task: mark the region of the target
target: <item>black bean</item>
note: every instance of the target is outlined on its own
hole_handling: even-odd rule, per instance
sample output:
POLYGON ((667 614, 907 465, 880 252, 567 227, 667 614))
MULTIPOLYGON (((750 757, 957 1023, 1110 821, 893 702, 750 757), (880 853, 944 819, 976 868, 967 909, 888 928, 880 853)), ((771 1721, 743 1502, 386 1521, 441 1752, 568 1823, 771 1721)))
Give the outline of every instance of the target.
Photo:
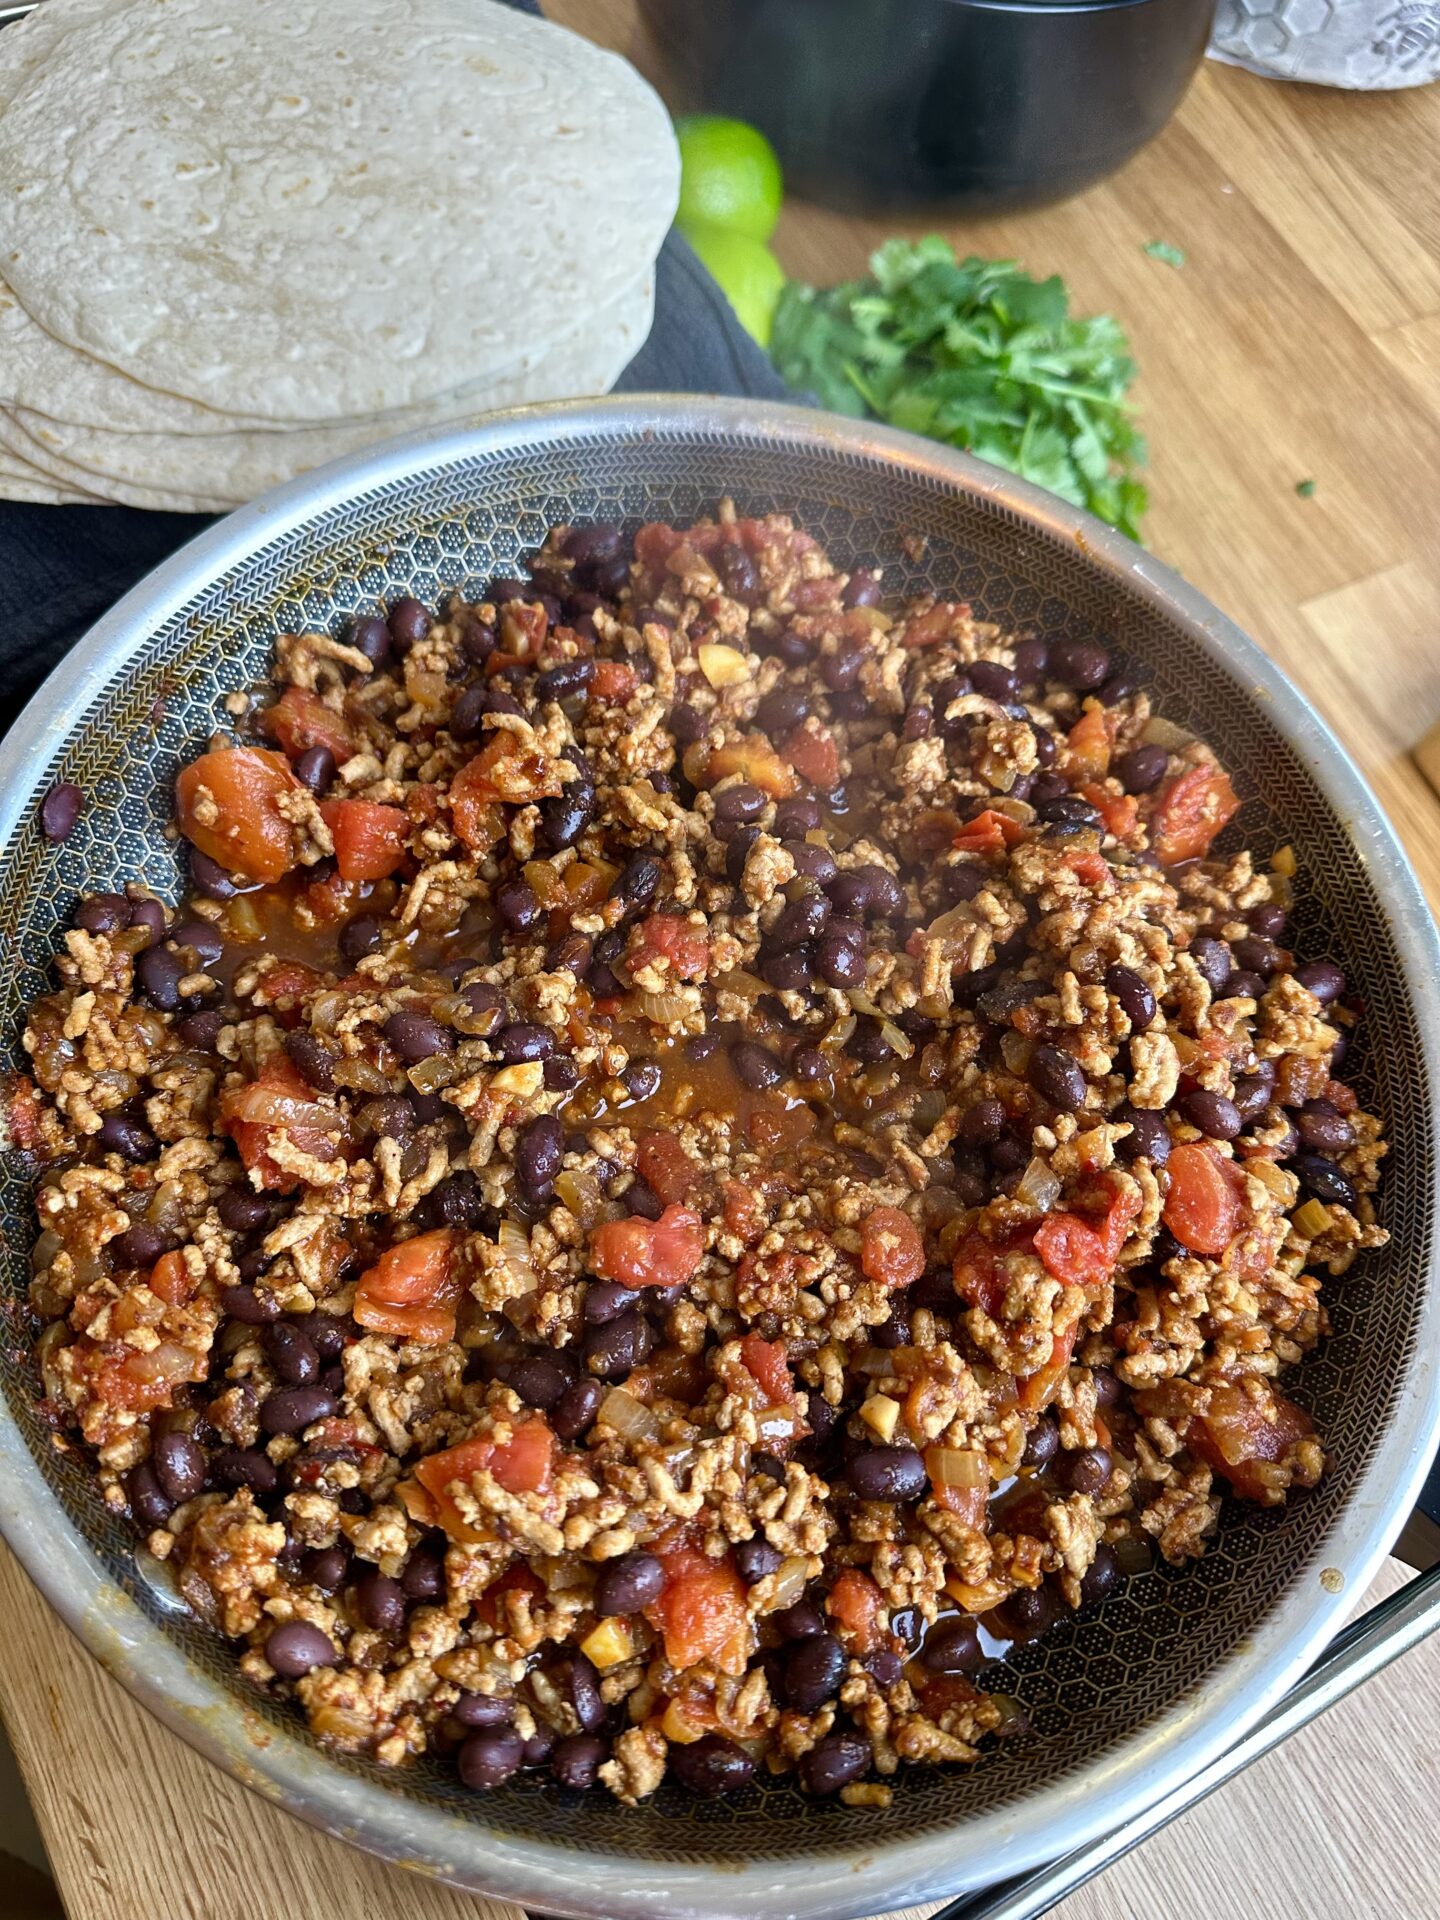
POLYGON ((621 555, 625 544, 622 529, 614 523, 598 521, 572 527, 565 538, 562 551, 574 564, 577 576, 588 572, 598 565, 613 560, 621 555))
POLYGON ((851 871, 839 873, 826 890, 837 913, 853 918, 874 917, 888 918, 898 913, 903 904, 903 891, 894 876, 878 864, 868 863, 851 871))
POLYGON ((423 604, 413 597, 405 596, 395 602, 388 611, 387 625, 396 650, 403 655, 427 636, 431 623, 431 616, 423 604))
POLYGON ((1212 995, 1220 995, 1232 971, 1232 955, 1226 942, 1208 935, 1197 935, 1191 942, 1189 952, 1198 969, 1210 988, 1212 995))
POLYGON ((495 896, 496 911, 507 930, 516 935, 527 933, 541 921, 542 913, 538 900, 532 888, 525 881, 513 880, 501 885, 495 896))
POLYGON ((356 1612, 364 1625, 378 1632, 393 1634, 403 1630, 407 1612, 406 1599, 399 1581, 386 1575, 377 1568, 370 1568, 357 1579, 354 1591, 356 1612))
POLYGON ((797 1711, 814 1712, 835 1693, 845 1673, 846 1655, 838 1638, 827 1630, 800 1640, 786 1655, 782 1676, 782 1692, 785 1703, 797 1711))
POLYGON ((548 1059, 554 1052, 554 1037, 548 1029, 530 1023, 515 1022, 504 1028, 495 1038, 506 1064, 548 1059))
POLYGON ((510 1728, 477 1731, 469 1735, 460 1749, 456 1763, 459 1776, 464 1786, 477 1791, 490 1790, 501 1786, 519 1770, 524 1760, 524 1742, 519 1734, 510 1728))
POLYGON ((920 1655, 921 1664, 929 1671, 939 1674, 976 1674, 985 1663, 985 1657, 973 1622, 967 1617, 959 1616, 941 1620, 932 1627, 926 1637, 920 1655))
POLYGON ((725 871, 728 879, 737 887, 742 884, 746 863, 752 850, 760 839, 760 830, 753 826, 741 826, 734 831, 726 844, 725 857, 725 871))
POLYGON ((845 929, 833 924, 824 931, 817 944, 817 964, 826 982, 833 987, 853 987, 863 982, 867 970, 863 937, 851 931, 851 923, 846 923, 845 929))
POLYGON ((1116 964, 1107 969, 1104 979, 1106 990, 1117 999, 1134 1031, 1146 1031, 1153 1022, 1157 1011, 1155 997, 1150 987, 1139 974, 1127 966, 1116 964))
POLYGON ((438 1054, 453 1052, 455 1044, 454 1035, 430 1014, 407 1009, 391 1013, 384 1026, 386 1038, 405 1063, 414 1064, 438 1054))
POLYGON ((1284 907, 1277 902, 1265 902, 1249 911, 1247 918, 1254 932, 1271 940, 1278 940, 1285 932, 1288 916, 1284 907))
POLYGON ((1011 978, 1001 981, 980 996, 976 1002, 976 1009, 985 1020, 995 1024, 1007 1023, 1010 1014, 1051 990, 1045 981, 1019 978, 1011 978))
POLYGON ((523 1747, 523 1765, 528 1768, 541 1766, 549 1761, 554 1751, 558 1737, 554 1729, 543 1722, 538 1722, 534 1732, 525 1739, 523 1747))
POLYGON ((1110 656, 1105 648, 1090 642, 1067 640, 1052 646, 1048 667, 1048 677, 1064 686, 1083 691, 1094 690, 1106 680, 1111 670, 1110 656))
POLYGON ((1035 1047, 1030 1064, 1029 1077, 1032 1085, 1052 1105, 1062 1111, 1075 1111, 1084 1106, 1086 1095, 1086 1079, 1080 1064, 1072 1054, 1058 1047, 1046 1044, 1035 1047))
POLYGON ((550 1353, 526 1353, 510 1367, 507 1378, 510 1384, 523 1401, 543 1411, 548 1411, 559 1403, 573 1382, 575 1374, 569 1366, 550 1353))
POLYGON ((1017 1642, 1026 1644, 1039 1638, 1053 1627, 1060 1615, 1060 1603, 1047 1585, 1034 1589, 1023 1589, 1009 1597, 1003 1607, 1004 1616, 1017 1642))
POLYGON ((605 1325, 635 1303, 635 1291, 615 1281, 594 1281, 586 1289, 582 1304, 582 1317, 586 1325, 605 1325))
POLYGON ((142 1220, 130 1225, 127 1230, 110 1242, 110 1251, 121 1268, 150 1268, 166 1252, 172 1250, 180 1244, 178 1238, 142 1220))
POLYGON ((279 1485, 279 1472, 262 1449, 227 1446, 216 1451, 211 1460, 211 1472, 215 1480, 222 1486, 247 1488, 258 1497, 263 1498, 275 1492, 279 1485))
POLYGON ((117 1152, 124 1158, 134 1163, 143 1162, 157 1151, 157 1144, 153 1135, 146 1126, 132 1116, 117 1110, 106 1114, 96 1137, 102 1150, 117 1152))
POLYGON ((1121 1576, 1119 1561, 1114 1548, 1102 1541, 1097 1547, 1095 1557, 1081 1581, 1080 1594, 1082 1606, 1094 1604, 1106 1598, 1118 1584, 1121 1576))
POLYGON ((1233 1104, 1243 1124, 1248 1125, 1261 1117, 1269 1106, 1273 1091, 1273 1083, 1260 1075, 1243 1075, 1236 1078, 1233 1091, 1233 1104))
POLYGON ((778 1085, 785 1077, 784 1068, 777 1058, 766 1048, 754 1042, 742 1041, 732 1047, 730 1055, 737 1076, 745 1085, 757 1090, 764 1090, 778 1085))
POLYGON ((829 1066, 824 1054, 818 1048, 805 1046, 797 1049, 791 1060, 791 1070, 795 1079, 806 1084, 815 1084, 825 1079, 829 1071, 829 1066))
POLYGON ((437 1602, 443 1600, 446 1591, 445 1546, 443 1542, 422 1542, 408 1557, 400 1577, 401 1586, 407 1599, 418 1602, 437 1602))
POLYGON ((86 800, 84 790, 72 783, 60 783, 51 788, 43 800, 40 812, 41 827, 45 838, 52 843, 58 844, 66 840, 77 824, 86 800))
MULTIPOLYGON (((747 1585, 752 1585, 774 1573, 782 1563, 783 1554, 767 1540, 759 1535, 738 1544, 734 1551, 735 1567, 747 1585)), ((752 1456, 752 1471, 755 1464, 752 1456)))
POLYGON ((882 592, 878 570, 861 568, 851 573, 842 591, 842 604, 849 608, 872 607, 880 605, 882 592))
POLYGON ((334 1645, 320 1628, 306 1621, 292 1620, 273 1627, 264 1643, 265 1658, 277 1675, 285 1679, 296 1679, 317 1668, 333 1666, 339 1657, 334 1645))
POLYGON ((389 627, 384 620, 375 616, 355 616, 348 626, 345 637, 347 644, 359 652, 376 667, 382 666, 392 651, 392 639, 389 627))
POLYGON ((1106 1448, 1098 1446, 1062 1457, 1059 1477, 1072 1492, 1093 1496, 1103 1492, 1110 1482, 1113 1470, 1111 1456, 1106 1448))
POLYGON ((756 787, 747 783, 739 783, 716 793, 714 814, 717 830, 752 822, 762 813, 766 804, 765 795, 756 787))
POLYGON ((627 863, 613 889, 613 897, 630 907, 643 905, 653 899, 658 891, 663 874, 662 862, 653 854, 642 852, 633 855, 627 863))
POLYGON ((334 1069, 337 1063, 337 1056, 313 1034, 304 1029, 294 1029, 285 1036, 285 1052, 310 1086, 318 1091, 329 1092, 334 1090, 334 1069))
POLYGON ((550 1676, 557 1689, 569 1702, 582 1729, 594 1732, 602 1723, 605 1716, 605 1705, 601 1694, 598 1673, 588 1657, 578 1651, 559 1663, 550 1676))
POLYGON ((1085 827, 1099 827, 1101 819, 1099 810, 1090 802, 1078 796, 1067 794, 1038 803, 1036 809, 1040 818, 1047 823, 1085 827))
POLYGON ((815 976, 816 954, 813 942, 806 942, 779 952, 768 953, 761 961, 759 970, 765 981, 779 992, 802 992, 809 987, 815 976))
POLYGON ((594 1596, 595 1611, 602 1615, 634 1615, 657 1600, 665 1586, 664 1568, 657 1556, 643 1550, 635 1550, 606 1563, 601 1569, 596 1582, 594 1596))
MULTIPOLYGON (((776 802, 773 830, 776 837, 782 841, 808 845, 803 836, 819 829, 821 824, 821 810, 818 802, 811 796, 796 796, 776 802)), ((813 848, 814 852, 824 852, 819 848, 813 848)), ((793 856, 795 847, 790 847, 793 856)))
POLYGON ((886 1037, 881 1023, 873 1019, 861 1019, 844 1047, 847 1055, 862 1064, 870 1065, 879 1064, 892 1057, 895 1049, 886 1037))
POLYGON ((927 738, 933 730, 933 711, 929 706, 921 705, 908 710, 902 724, 902 739, 909 742, 927 738))
POLYGON ((75 912, 76 926, 93 934, 111 934, 124 928, 129 924, 130 902, 124 895, 112 893, 96 893, 83 900, 75 912))
POLYGON ((317 1380, 321 1367, 320 1356, 312 1341, 294 1323, 280 1322, 270 1326, 263 1338, 262 1343, 277 1378, 287 1386, 306 1386, 317 1380))
POLYGON ((129 1471, 125 1478, 126 1490, 132 1514, 136 1521, 148 1530, 165 1527, 177 1502, 164 1489, 152 1463, 148 1460, 141 1462, 129 1471))
POLYGON ((594 1784, 600 1767, 607 1758, 607 1748, 603 1740, 593 1734, 580 1733, 559 1739, 551 1758, 551 1768, 555 1779, 561 1786, 578 1791, 586 1790, 594 1784))
POLYGON ((587 1369, 593 1375, 603 1379, 620 1378, 642 1364, 652 1351, 654 1336, 650 1324, 638 1309, 630 1308, 603 1325, 588 1328, 582 1348, 587 1369))
POLYGON ((271 1393, 261 1405, 259 1419, 261 1430, 268 1435, 295 1435, 318 1421, 334 1415, 337 1403, 321 1386, 307 1385, 288 1388, 271 1393))
POLYGON ((1058 744, 1053 733, 1032 719, 1030 723, 1035 740, 1038 766, 1043 769, 1052 768, 1058 757, 1058 744))
POLYGON ((348 923, 340 934, 338 942, 341 956, 353 965, 368 954, 377 950, 382 942, 377 922, 371 916, 359 916, 348 923))
POLYGON ((992 1097, 984 1097, 968 1108, 960 1119, 959 1138, 971 1147, 990 1145, 1000 1137, 1006 1122, 1005 1109, 999 1100, 992 1097))
POLYGON ((786 840, 784 844, 794 863, 797 878, 810 881, 825 889, 836 879, 838 871, 834 858, 825 848, 803 841, 786 840))
POLYGON ((194 847, 189 852, 189 869, 192 882, 198 892, 204 896, 219 901, 227 901, 235 896, 237 888, 227 871, 211 858, 194 847))
POLYGON ((1115 1373, 1108 1368, 1095 1366, 1092 1370, 1092 1379, 1095 1391, 1097 1407, 1104 1411, 1118 1404, 1122 1391, 1121 1383, 1115 1373))
POLYGON ((851 644, 842 645, 835 650, 822 656, 820 664, 821 677, 827 689, 834 693, 844 693, 856 686, 866 654, 863 648, 851 644))
POLYGON ((1233 943, 1232 949, 1235 960, 1241 968, 1267 979, 1281 967, 1284 958, 1273 940, 1257 935, 1248 935, 1233 943))
POLYGON ((799 1766, 800 1783, 807 1793, 817 1796, 828 1796, 857 1780, 868 1770, 872 1759, 872 1749, 866 1737, 853 1731, 826 1735, 802 1757, 799 1766))
POLYGON ((627 1066, 624 1076, 626 1090, 632 1100, 639 1102, 653 1097, 661 1085, 662 1073, 660 1066, 655 1061, 638 1061, 627 1066))
POLYGON ((1245 969, 1237 969, 1228 977, 1223 990, 1223 997, 1230 999, 1245 997, 1259 1001, 1265 995, 1266 983, 1258 974, 1245 969))
POLYGON ((543 800, 540 805, 540 839, 546 850, 555 853, 572 846, 584 831, 595 811, 596 796, 594 787, 583 781, 568 784, 559 796, 543 800))
POLYGON ((1044 1415, 1028 1433, 1022 1461, 1023 1465, 1033 1468, 1047 1467, 1054 1459, 1059 1449, 1059 1431, 1053 1415, 1044 1415))
POLYGON ((1236 1104, 1224 1095, 1202 1088, 1193 1091, 1183 1097, 1179 1104, 1182 1115, 1189 1123, 1211 1139, 1232 1140, 1241 1132, 1244 1122, 1236 1104))
POLYGON ((1017 1171, 1028 1163, 1031 1156, 1031 1149, 1026 1139, 1012 1130, 1008 1129, 988 1150, 991 1164, 997 1173, 1006 1174, 1017 1171))
POLYGON ((558 1438, 567 1443, 579 1439, 592 1425, 604 1398, 604 1390, 597 1379, 581 1379, 571 1386, 551 1414, 551 1424, 558 1438))
POLYGON ((1358 1203, 1358 1195, 1350 1178, 1331 1160, 1319 1154, 1307 1152, 1294 1155, 1294 1168, 1304 1188, 1322 1202, 1341 1205, 1353 1211, 1358 1203))
POLYGON ((560 1122, 554 1115, 544 1115, 532 1120, 521 1133, 515 1149, 514 1162, 516 1179, 523 1193, 533 1201, 548 1192, 561 1168, 564 1156, 564 1133, 560 1122))
POLYGON ((968 668, 968 676, 975 693, 1006 706, 1017 698, 1020 688, 1019 676, 1011 669, 998 662, 979 659, 968 668))
POLYGON ((1332 1004, 1344 992, 1346 981, 1345 973, 1334 963, 1328 959, 1305 963, 1296 970, 1295 977, 1299 984, 1304 987, 1324 1006, 1332 1004))
POLYGON ((1049 663, 1050 647, 1048 641, 1032 636, 1020 639, 1013 648, 1013 654, 1016 672, 1022 685, 1028 686, 1038 684, 1045 677, 1049 663))
POLYGON ((593 956, 593 943, 588 936, 572 932, 550 948, 545 956, 545 970, 553 972, 568 971, 574 974, 577 979, 585 977, 589 970, 593 956))
POLYGON ((1307 1149, 1332 1158, 1350 1149, 1355 1143, 1355 1130, 1351 1121, 1328 1100, 1319 1099, 1305 1103, 1295 1115, 1295 1123, 1301 1140, 1307 1149))
POLYGON ((294 764, 295 775, 306 787, 316 794, 322 793, 336 774, 336 756, 325 746, 315 746, 302 753, 294 764))
POLYGON ((696 1741, 673 1745, 668 1750, 667 1759, 669 1767, 683 1787, 694 1796, 705 1798, 717 1797, 741 1790, 751 1782, 755 1773, 755 1762, 746 1751, 730 1740, 718 1734, 709 1734, 696 1741))
MULTIPOLYGON (((774 689, 761 700, 755 712, 755 725, 770 738, 778 740, 788 735, 805 720, 811 709, 809 697, 802 689, 782 685, 774 689)), ((818 825, 818 810, 813 825, 818 825)))
POLYGON ((1128 1124, 1132 1130, 1129 1136, 1117 1144, 1117 1150, 1124 1160, 1133 1161, 1138 1158, 1148 1159, 1156 1169, 1167 1163, 1171 1148, 1171 1141, 1164 1114, 1145 1109, 1139 1109, 1126 1102, 1110 1116, 1116 1124, 1128 1124))
POLYGON ((728 542, 720 547, 716 562, 716 569, 728 595, 748 606, 756 604, 761 592, 760 577, 754 561, 746 549, 736 542, 728 542))
POLYGON ((846 1470, 851 1492, 859 1499, 879 1501, 913 1501, 919 1499, 929 1484, 923 1457, 916 1449, 904 1446, 870 1447, 856 1454, 846 1470))
POLYGON ((156 945, 146 949, 140 956, 136 965, 137 980, 141 992, 150 1005, 161 1011, 176 1011, 181 1004, 180 985, 186 971, 179 960, 164 947, 156 945))
POLYGON ((560 663, 539 674, 535 681, 535 696, 539 702, 562 701, 584 693, 594 679, 595 663, 591 657, 577 657, 560 663))
POLYGON ((350 1561, 349 1549, 341 1542, 331 1546, 307 1550, 302 1557, 300 1567, 301 1577, 305 1583, 314 1586, 326 1594, 333 1594, 341 1590, 348 1576, 350 1561))
MULTIPOLYGON (((802 1600, 769 1616, 773 1625, 783 1641, 801 1641, 823 1633, 825 1629, 824 1618, 812 1602, 802 1600)), ((811 1395, 812 1408, 817 1396, 811 1395)))
POLYGON ((130 909, 130 927, 148 930, 151 945, 164 935, 166 927, 166 913, 162 904, 156 900, 147 898, 132 902, 130 909))
POLYGON ((451 1716, 464 1726, 474 1729, 488 1729, 510 1725, 515 1715, 515 1701, 511 1698, 476 1692, 465 1692, 450 1709, 451 1716))
POLYGON ((691 744, 701 738, 708 729, 708 722, 690 703, 678 702, 671 708, 669 716, 669 727, 674 740, 682 746, 691 744))
POLYGON ((460 693, 451 710, 449 725, 452 735, 459 740, 475 739, 481 733, 483 716, 490 708, 491 684, 482 682, 467 687, 460 693))
POLYGON ((1164 778, 1168 764, 1168 753, 1162 746, 1151 744, 1137 747, 1122 755, 1116 763, 1114 770, 1126 792, 1135 795, 1151 792, 1164 778))

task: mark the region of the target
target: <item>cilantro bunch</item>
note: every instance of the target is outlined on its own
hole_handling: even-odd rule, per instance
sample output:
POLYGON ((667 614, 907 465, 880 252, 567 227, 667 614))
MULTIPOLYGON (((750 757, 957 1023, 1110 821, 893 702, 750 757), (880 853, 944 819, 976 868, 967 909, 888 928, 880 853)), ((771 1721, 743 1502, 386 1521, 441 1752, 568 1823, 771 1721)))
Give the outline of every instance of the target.
POLYGON ((872 256, 868 277, 822 291, 791 281, 781 295, 771 338, 771 356, 787 386, 814 392, 826 408, 856 417, 871 417, 970 451, 1084 507, 1136 539, 1147 495, 1135 471, 1145 460, 1144 444, 1125 401, 1136 371, 1123 330, 1109 317, 1071 318, 1066 287, 1058 275, 1039 282, 1010 262, 958 258, 947 241, 933 235, 917 242, 890 240, 872 256))

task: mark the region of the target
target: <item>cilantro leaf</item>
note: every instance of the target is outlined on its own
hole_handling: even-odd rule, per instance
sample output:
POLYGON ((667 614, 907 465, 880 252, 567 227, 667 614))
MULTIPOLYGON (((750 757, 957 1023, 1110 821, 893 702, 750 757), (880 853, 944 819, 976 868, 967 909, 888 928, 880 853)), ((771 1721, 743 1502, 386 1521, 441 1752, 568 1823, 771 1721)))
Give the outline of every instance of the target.
POLYGON ((1111 316, 1073 317, 1064 283, 1057 275, 1038 281, 1013 262, 958 257, 947 241, 933 235, 915 242, 893 238, 875 251, 866 277, 825 290, 791 282, 783 290, 773 325, 771 356, 787 386, 814 393, 824 407, 855 417, 871 417, 967 450, 1082 505, 1136 539, 1147 496, 1136 474, 1146 450, 1126 401, 1136 371, 1124 332, 1111 316))
POLYGON ((1143 251, 1147 256, 1160 260, 1178 270, 1185 265, 1186 257, 1182 249, 1172 243, 1159 239, 1154 239, 1144 244, 1143 251))
POLYGON ((1316 483, 1314 479, 1303 479, 1295 484, 1294 492, 1300 497, 1306 499, 1313 497, 1316 491, 1316 483))

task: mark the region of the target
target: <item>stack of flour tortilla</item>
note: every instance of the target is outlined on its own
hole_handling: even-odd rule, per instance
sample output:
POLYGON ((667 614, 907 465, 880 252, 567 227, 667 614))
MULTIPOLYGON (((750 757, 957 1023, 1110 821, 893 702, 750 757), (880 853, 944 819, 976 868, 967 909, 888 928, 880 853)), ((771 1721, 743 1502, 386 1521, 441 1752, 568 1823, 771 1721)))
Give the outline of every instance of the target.
POLYGON ((106 500, 171 510, 224 510, 301 471, 398 433, 461 423, 494 408, 608 391, 651 328, 654 262, 678 201, 679 155, 660 99, 626 62, 553 25, 485 0, 47 0, 32 16, 0 33, 0 497, 53 502, 106 500))

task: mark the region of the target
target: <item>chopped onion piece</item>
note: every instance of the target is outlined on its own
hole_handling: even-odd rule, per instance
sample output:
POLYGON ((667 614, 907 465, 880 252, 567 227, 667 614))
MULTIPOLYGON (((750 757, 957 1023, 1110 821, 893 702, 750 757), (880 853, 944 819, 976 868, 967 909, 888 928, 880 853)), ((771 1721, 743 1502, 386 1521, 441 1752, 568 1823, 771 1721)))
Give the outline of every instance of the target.
POLYGON ((532 1259, 529 1237, 521 1226, 511 1218, 501 1220, 497 1234, 498 1248, 516 1284, 516 1294, 534 1292, 539 1283, 532 1259))
POLYGON ((635 997, 638 1008, 644 1017, 661 1026, 668 1026, 685 1021, 690 1015, 691 1007, 686 998, 678 994, 660 993, 642 990, 635 997))
POLYGON ((856 1029, 857 1021, 853 1014, 840 1017, 827 1032, 819 1043, 822 1051, 831 1054, 840 1052, 856 1029))
POLYGON ((793 1555, 787 1557, 773 1575, 769 1592, 768 1611, 777 1611, 793 1604, 802 1597, 808 1578, 808 1562, 804 1556, 793 1555))
POLYGON ((1316 1199, 1310 1198, 1298 1209, 1293 1218, 1294 1228, 1305 1238, 1313 1240, 1321 1237, 1331 1229, 1332 1221, 1328 1208, 1316 1199))
POLYGON ((1001 1050, 1007 1069, 1018 1078, 1026 1078, 1033 1045, 1029 1038, 1010 1028, 1001 1037, 1001 1050))
POLYGON ((756 1416, 757 1432, 764 1450, 774 1451, 792 1444, 798 1436, 799 1422, 795 1410, 788 1406, 778 1405, 762 1409, 756 1416))
POLYGON ((453 1056, 437 1053, 411 1066, 407 1071, 407 1077, 416 1090, 422 1093, 434 1093, 461 1077, 463 1070, 453 1056))
POLYGON ((1168 751, 1176 751, 1188 746, 1195 737, 1191 731, 1164 717, 1152 715, 1147 721, 1141 733, 1143 743, 1160 745, 1168 751))
POLYGON ((1114 1543, 1114 1549, 1121 1572, 1128 1575, 1148 1570, 1153 1563, 1151 1548, 1145 1540, 1134 1535, 1127 1535, 1114 1543))
POLYGON ((1048 1213, 1053 1209, 1060 1195, 1062 1183, 1046 1160, 1037 1153, 1029 1162, 1015 1192, 1014 1198, 1035 1213, 1048 1213))
POLYGON ((890 1046, 895 1055, 903 1059, 909 1059, 914 1054, 914 1045, 908 1036, 889 1020, 882 1022, 881 1036, 890 1046))
POLYGON ((986 1455, 978 1450, 947 1447, 932 1447, 926 1450, 926 1466, 937 1485, 967 1488, 988 1487, 990 1482, 989 1466, 986 1455))
POLYGON ((651 1409, 624 1388, 615 1388, 608 1393, 596 1417, 597 1423, 607 1427, 631 1444, 653 1445, 659 1440, 660 1425, 651 1409))

